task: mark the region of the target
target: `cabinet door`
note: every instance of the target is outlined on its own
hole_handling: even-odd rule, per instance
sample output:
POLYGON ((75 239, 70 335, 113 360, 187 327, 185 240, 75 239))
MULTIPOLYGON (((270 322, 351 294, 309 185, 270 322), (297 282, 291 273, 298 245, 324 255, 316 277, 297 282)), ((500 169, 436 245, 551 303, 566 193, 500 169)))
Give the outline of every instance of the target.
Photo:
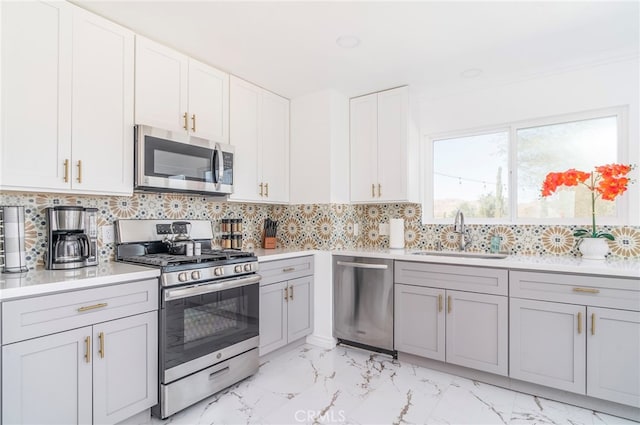
POLYGON ((167 130, 185 133, 188 128, 187 90, 188 86, 188 61, 187 57, 175 51, 140 36, 136 36, 135 104, 135 124, 144 124, 167 130))
POLYGON ((93 422, 99 424, 111 424, 120 422, 157 404, 158 355, 157 332, 157 312, 150 312, 103 323, 93 327, 93 383, 94 387, 93 398, 93 422))
POLYGON ((508 372, 508 297, 453 291, 447 291, 446 346, 446 361, 455 364, 506 376, 508 372))
POLYGON ((417 355, 441 361, 445 361, 445 314, 444 310, 445 290, 408 285, 396 284, 394 290, 395 295, 394 340, 394 348, 398 351, 417 355))
POLYGON ((585 394, 585 377, 586 357, 585 336, 586 310, 584 306, 512 298, 510 302, 510 377, 568 391, 585 394))
POLYGON ((261 139, 260 137, 262 172, 262 183, 266 185, 263 199, 270 202, 287 203, 289 198, 289 100, 264 90, 262 95, 260 125, 261 139))
POLYGON ((358 202, 365 202, 377 199, 378 189, 377 169, 378 165, 377 146, 377 93, 352 99, 350 103, 350 179, 351 201, 358 202))
POLYGON ((287 301, 285 291, 288 282, 281 282, 260 287, 260 298, 259 327, 260 341, 259 354, 263 355, 287 344, 287 301))
POLYGON ((133 188, 133 127, 134 33, 88 12, 76 8, 73 19, 72 145, 73 149, 73 163, 71 168, 72 188, 81 191, 131 195, 133 188))
POLYGON ((72 34, 71 11, 69 5, 63 2, 30 1, 26 2, 1 2, 2 14, 1 24, 2 100, 0 170, 0 180, 2 187, 14 189, 27 188, 66 189, 70 187, 70 178, 65 179, 65 161, 71 161, 71 38, 72 34))
POLYGON ((587 395, 640 408, 640 312, 588 307, 587 312, 588 327, 587 342, 587 395))
POLYGON ((7 424, 88 424, 92 422, 92 382, 91 327, 86 327, 8 345, 2 347, 3 388, 2 393, 2 423, 7 424))
POLYGON ((194 136, 221 143, 229 143, 229 135, 228 131, 229 121, 229 74, 223 72, 200 62, 190 59, 189 64, 188 100, 189 108, 189 131, 194 136))
POLYGON ((289 299, 287 307, 287 311, 288 335, 287 342, 291 342, 310 334, 313 329, 313 299, 312 288, 313 278, 311 275, 301 278, 288 281, 288 291, 289 299))
POLYGON ((259 185, 262 171, 258 160, 260 156, 259 147, 259 110, 262 89, 238 78, 230 76, 230 143, 235 147, 234 164, 234 193, 230 196, 230 200, 242 200, 257 201, 262 200, 259 185))
POLYGON ((378 180, 380 187, 377 200, 388 201, 406 200, 408 196, 407 189, 407 149, 409 98, 408 87, 401 87, 396 89, 385 91, 377 94, 378 108, 377 120, 378 118, 377 158, 378 180))

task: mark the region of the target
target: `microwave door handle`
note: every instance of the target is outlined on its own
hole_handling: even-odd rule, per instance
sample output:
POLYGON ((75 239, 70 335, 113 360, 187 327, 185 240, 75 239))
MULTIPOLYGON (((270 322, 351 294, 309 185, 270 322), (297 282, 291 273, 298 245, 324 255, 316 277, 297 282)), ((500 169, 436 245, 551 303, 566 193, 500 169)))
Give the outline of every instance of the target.
POLYGON ((215 150, 217 154, 217 175, 215 179, 217 185, 217 189, 219 189, 224 176, 224 163, 223 152, 221 147, 219 143, 215 143, 215 150))

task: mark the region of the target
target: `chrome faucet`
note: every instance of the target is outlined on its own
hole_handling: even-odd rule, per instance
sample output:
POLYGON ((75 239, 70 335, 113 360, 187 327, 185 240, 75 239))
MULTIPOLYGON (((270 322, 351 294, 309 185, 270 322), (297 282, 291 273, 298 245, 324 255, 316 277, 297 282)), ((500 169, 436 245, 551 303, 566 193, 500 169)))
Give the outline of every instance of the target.
POLYGON ((466 235, 466 229, 464 223, 464 216, 462 211, 458 208, 454 221, 454 232, 460 234, 459 243, 459 250, 464 251, 468 246, 471 242, 471 239, 465 241, 466 235))

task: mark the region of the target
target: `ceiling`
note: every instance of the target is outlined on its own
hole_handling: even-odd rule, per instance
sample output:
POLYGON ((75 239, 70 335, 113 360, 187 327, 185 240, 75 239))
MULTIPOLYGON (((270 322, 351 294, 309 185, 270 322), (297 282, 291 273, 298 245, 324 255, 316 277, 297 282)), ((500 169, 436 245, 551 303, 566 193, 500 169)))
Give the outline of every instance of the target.
POLYGON ((128 27, 138 33, 290 98, 325 89, 336 89, 349 97, 406 84, 434 94, 444 87, 474 87, 602 62, 638 57, 640 50, 640 1, 550 2, 424 1, 420 2, 380 1, 273 2, 213 1, 100 1, 74 0, 76 4, 128 27), (336 45, 336 38, 347 35, 361 39, 359 47, 345 49, 336 45), (476 78, 463 78, 460 73, 470 69, 483 70, 476 78))

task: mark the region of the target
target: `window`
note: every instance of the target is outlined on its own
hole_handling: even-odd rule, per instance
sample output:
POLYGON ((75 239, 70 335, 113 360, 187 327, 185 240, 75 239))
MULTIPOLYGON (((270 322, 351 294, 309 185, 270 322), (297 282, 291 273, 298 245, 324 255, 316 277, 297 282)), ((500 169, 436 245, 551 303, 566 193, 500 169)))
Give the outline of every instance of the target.
MULTIPOLYGON (((566 189, 546 198, 540 198, 540 189, 547 172, 562 171, 573 168, 589 172, 596 166, 616 162, 628 162, 621 140, 623 120, 623 108, 521 123, 514 123, 498 129, 430 138, 427 144, 425 198, 423 213, 425 221, 450 222, 459 208, 473 221, 487 223, 497 222, 532 223, 554 222, 567 224, 580 223, 590 216, 590 192, 581 186, 566 189)), ((603 224, 622 224, 626 215, 625 196, 614 202, 598 201, 596 206, 599 219, 603 224)))

